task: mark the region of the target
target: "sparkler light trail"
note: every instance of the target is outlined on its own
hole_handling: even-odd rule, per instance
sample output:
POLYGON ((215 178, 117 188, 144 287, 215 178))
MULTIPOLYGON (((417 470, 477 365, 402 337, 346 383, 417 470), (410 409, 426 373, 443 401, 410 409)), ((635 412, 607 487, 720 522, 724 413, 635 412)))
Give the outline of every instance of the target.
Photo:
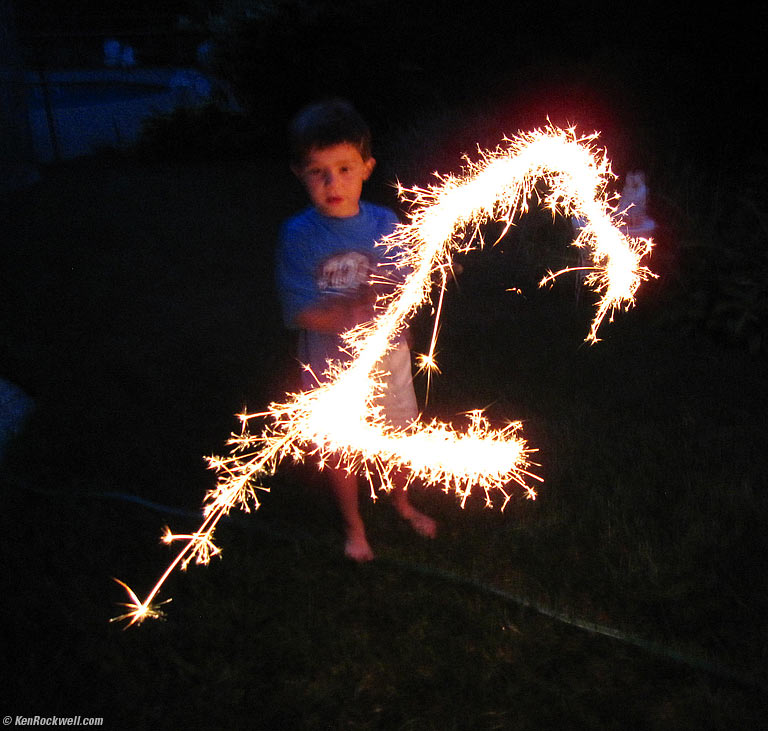
MULTIPOLYGON (((230 456, 209 458, 209 466, 218 473, 217 483, 204 500, 204 521, 196 533, 180 536, 167 531, 163 541, 183 540, 185 544, 143 602, 122 582, 129 595, 128 612, 114 619, 128 619, 128 626, 159 614, 155 597, 174 568, 186 568, 192 560, 205 564, 218 552, 211 539, 218 523, 235 506, 247 511, 259 507, 257 491, 269 489, 261 483, 287 458, 298 462, 313 456, 321 468, 330 463, 368 478, 374 500, 376 477, 388 491, 396 472, 406 475, 407 485, 416 480, 456 493, 463 507, 474 486, 483 489, 487 506, 492 504, 492 491, 500 493, 504 506, 510 498, 509 485, 516 482, 531 499, 536 495, 528 481, 540 479, 529 471, 531 450, 520 436, 521 424, 516 421, 494 429, 480 410, 469 412, 466 432, 438 420, 396 428, 386 424, 382 411, 382 360, 415 311, 429 300, 434 278, 442 280, 441 293, 452 266, 452 254, 484 245, 479 225, 490 219, 505 222, 507 231, 516 217, 527 212, 534 191, 546 207, 581 222, 574 245, 588 251, 591 264, 584 283, 601 295, 587 339, 595 343, 599 326, 609 312, 632 305, 638 286, 653 274, 641 263, 653 246, 649 239, 627 237, 606 189, 613 176, 607 156, 593 147, 597 134, 579 137, 574 130, 549 127, 508 139, 494 151, 481 152, 478 162, 468 161, 464 176, 438 177, 439 184, 428 188, 400 189, 400 197, 410 203, 409 223, 397 226, 393 233, 378 242, 387 252, 402 283, 387 294, 378 296, 374 318, 343 335, 351 360, 329 363, 325 382, 313 390, 289 395, 283 403, 273 403, 265 413, 240 415, 241 433, 229 439, 230 456), (257 432, 249 428, 253 419, 263 424, 257 432), (541 180, 549 192, 541 195, 537 186, 541 180)), ((436 370, 434 355, 437 322, 429 352, 420 359, 421 367, 436 370)), ((541 284, 564 272, 550 273, 541 284)))

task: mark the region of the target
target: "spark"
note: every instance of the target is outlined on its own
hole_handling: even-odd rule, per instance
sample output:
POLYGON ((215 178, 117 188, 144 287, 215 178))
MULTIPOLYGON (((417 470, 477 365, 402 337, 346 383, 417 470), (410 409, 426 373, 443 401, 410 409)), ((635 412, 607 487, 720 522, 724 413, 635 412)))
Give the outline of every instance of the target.
MULTIPOLYGON (((204 498, 204 522, 196 532, 179 536, 167 531, 163 541, 186 543, 143 602, 122 582, 130 597, 129 612, 120 616, 131 624, 160 615, 151 603, 175 567, 185 568, 192 560, 205 564, 220 552, 211 539, 218 522, 235 506, 247 511, 259 507, 257 492, 285 459, 301 462, 311 457, 322 467, 329 464, 367 476, 375 500, 374 476, 386 491, 392 489, 395 473, 406 474, 408 486, 415 480, 455 492, 463 508, 474 487, 482 491, 489 507, 494 493, 500 494, 503 508, 511 497, 510 484, 517 484, 528 498, 536 498, 530 481, 541 481, 531 470, 530 449, 520 435, 520 421, 494 428, 481 410, 469 411, 464 432, 435 419, 396 428, 386 424, 380 401, 383 392, 381 362, 415 311, 429 300, 435 276, 441 277, 440 298, 429 352, 418 359, 420 369, 436 373, 435 348, 447 272, 452 270, 452 254, 483 246, 480 224, 489 219, 505 222, 507 231, 515 218, 526 213, 533 193, 540 197, 539 182, 549 191, 540 202, 552 211, 576 219, 581 223, 574 245, 589 253, 591 263, 583 282, 601 296, 586 340, 594 343, 603 318, 631 305, 640 283, 654 275, 641 262, 652 250, 652 240, 628 237, 606 189, 613 177, 606 155, 593 147, 598 133, 579 137, 573 128, 563 130, 551 126, 504 140, 496 150, 480 152, 478 161, 466 161, 465 175, 440 177, 434 187, 399 189, 402 199, 410 204, 409 221, 378 242, 394 264, 380 273, 382 282, 399 275, 401 283, 378 297, 373 319, 343 334, 350 361, 329 363, 324 382, 311 391, 289 394, 282 403, 272 403, 264 413, 239 415, 242 431, 229 438, 230 456, 209 458, 209 465, 218 475, 217 484, 204 498), (254 420, 261 425, 256 431, 249 427, 254 420)), ((565 270, 546 275, 543 284, 562 274, 565 270)))
POLYGON ((434 323, 433 330, 430 342, 429 352, 425 354, 419 354, 417 358, 418 372, 426 372, 425 408, 428 403, 431 380, 432 373, 441 373, 435 358, 435 351, 443 302, 447 283, 447 276, 445 268, 441 268, 441 283, 438 304, 434 317, 434 323))
POLYGON ((110 619, 113 622, 128 620, 127 628, 134 624, 139 624, 148 618, 162 619, 165 614, 156 607, 171 602, 170 598, 159 604, 152 605, 149 598, 143 602, 139 599, 132 589, 119 579, 113 578, 114 581, 123 587, 132 601, 119 604, 131 610, 126 613, 110 619))
POLYGON ((430 349, 430 353, 424 354, 419 354, 417 357, 418 372, 426 372, 428 378, 430 373, 435 373, 440 374, 441 372, 436 360, 434 352, 430 349))

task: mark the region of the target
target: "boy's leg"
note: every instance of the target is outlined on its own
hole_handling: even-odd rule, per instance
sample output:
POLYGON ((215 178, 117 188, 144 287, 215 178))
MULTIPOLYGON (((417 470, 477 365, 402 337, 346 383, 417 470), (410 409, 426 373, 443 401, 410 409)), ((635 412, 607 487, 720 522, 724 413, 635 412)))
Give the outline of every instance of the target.
POLYGON ((374 557, 373 551, 368 543, 363 522, 358 507, 358 483, 356 475, 337 468, 327 468, 332 489, 342 516, 346 538, 345 547, 345 555, 349 558, 358 562, 371 561, 374 557))
POLYGON ((392 492, 394 505, 397 511, 404 520, 408 521, 413 529, 422 536, 430 538, 435 538, 437 531, 437 525, 435 520, 417 510, 410 502, 408 498, 408 494, 405 488, 406 480, 402 472, 398 472, 393 478, 394 488, 392 492))
MULTIPOLYGON (((403 342, 385 355, 381 362, 381 368, 387 374, 386 387, 379 402, 383 412, 391 425, 404 427, 417 418, 419 414, 412 380, 411 355, 408 346, 403 342)), ((393 477, 394 488, 392 492, 394 505, 401 517, 410 523, 414 530, 423 536, 431 538, 435 537, 437 530, 435 521, 417 510, 410 502, 405 488, 407 481, 404 473, 398 471, 393 477)))

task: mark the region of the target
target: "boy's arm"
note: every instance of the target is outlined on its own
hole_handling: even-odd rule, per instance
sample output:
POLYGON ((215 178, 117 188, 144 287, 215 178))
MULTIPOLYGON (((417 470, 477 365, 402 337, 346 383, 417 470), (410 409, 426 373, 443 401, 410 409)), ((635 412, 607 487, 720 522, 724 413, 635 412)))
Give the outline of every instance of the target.
POLYGON ((365 292, 355 297, 325 297, 320 301, 305 308, 296 315, 294 322, 300 328, 318 332, 333 333, 343 332, 371 319, 373 315, 373 306, 374 298, 371 292, 365 292))
MULTIPOLYGON (((364 299, 338 298, 324 301, 306 308, 297 315, 294 321, 299 328, 318 332, 333 333, 343 332, 371 319, 374 313, 373 303, 376 296, 369 296, 364 299)), ((405 326, 402 334, 409 348, 413 348, 413 340, 410 326, 405 326)))

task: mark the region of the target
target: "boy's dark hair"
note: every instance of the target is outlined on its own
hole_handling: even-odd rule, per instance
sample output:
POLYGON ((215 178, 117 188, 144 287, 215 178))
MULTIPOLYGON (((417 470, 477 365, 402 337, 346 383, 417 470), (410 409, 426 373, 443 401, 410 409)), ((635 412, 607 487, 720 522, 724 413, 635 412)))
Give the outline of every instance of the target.
POLYGON ((371 133, 367 124, 353 106, 346 100, 337 98, 319 102, 303 108, 293 119, 289 128, 291 166, 301 166, 312 149, 321 149, 344 143, 350 144, 356 147, 365 161, 371 157, 371 133))

